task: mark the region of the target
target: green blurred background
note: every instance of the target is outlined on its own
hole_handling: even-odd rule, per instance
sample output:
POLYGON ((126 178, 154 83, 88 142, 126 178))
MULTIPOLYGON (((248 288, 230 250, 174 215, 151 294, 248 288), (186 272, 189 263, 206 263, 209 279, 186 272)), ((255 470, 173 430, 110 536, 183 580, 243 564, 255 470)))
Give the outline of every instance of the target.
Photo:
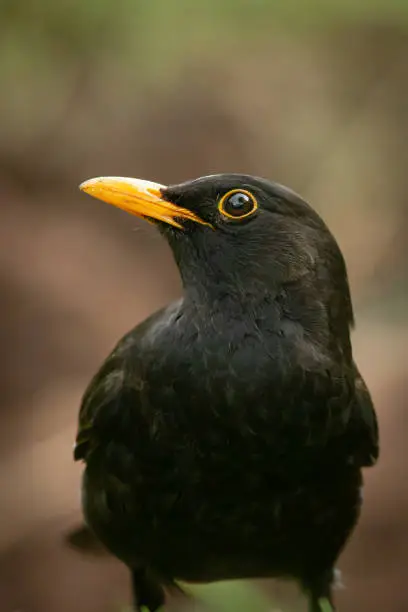
MULTIPOLYGON (((155 309, 179 295, 179 278, 167 247, 149 225, 79 193, 77 185, 86 178, 105 174, 141 177, 167 184, 222 170, 252 173, 285 183, 309 199, 334 231, 347 259, 357 317, 353 350, 375 398, 381 427, 382 457, 377 468, 366 473, 365 506, 362 521, 340 562, 346 587, 337 593, 340 610, 349 612, 408 611, 408 460, 404 445, 407 439, 408 343, 408 0, 287 0, 279 2, 228 0, 185 1, 179 0, 0 0, 0 273, 1 301, 0 334, 2 348, 0 458, 0 610, 15 612, 118 612, 129 600, 126 571, 111 558, 88 559, 64 548, 60 536, 79 519, 79 466, 73 463, 71 455, 79 401, 86 383, 119 336, 155 309)), ((303 599, 290 584, 223 585, 200 591, 210 612, 302 611, 303 599)), ((202 609, 175 601, 172 609, 202 609)))

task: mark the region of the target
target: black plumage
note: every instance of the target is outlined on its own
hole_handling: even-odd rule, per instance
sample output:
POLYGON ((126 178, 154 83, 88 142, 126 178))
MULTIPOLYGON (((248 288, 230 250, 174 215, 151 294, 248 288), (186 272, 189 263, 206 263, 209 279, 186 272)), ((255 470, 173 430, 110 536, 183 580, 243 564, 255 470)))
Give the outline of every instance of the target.
POLYGON ((321 597, 331 600, 334 565, 357 521, 361 505, 362 467, 373 465, 378 457, 378 429, 371 397, 353 359, 350 338, 353 315, 345 264, 337 243, 317 213, 293 191, 265 180, 244 175, 225 174, 206 177, 170 187, 151 186, 125 179, 100 179, 85 183, 83 190, 141 216, 153 219, 171 247, 182 278, 184 297, 143 321, 120 341, 87 388, 80 412, 74 459, 84 459, 83 506, 87 523, 103 544, 131 568, 137 610, 143 605, 153 612, 164 602, 164 589, 179 581, 204 582, 233 578, 282 576, 295 578, 309 594, 311 611, 318 612, 321 597))

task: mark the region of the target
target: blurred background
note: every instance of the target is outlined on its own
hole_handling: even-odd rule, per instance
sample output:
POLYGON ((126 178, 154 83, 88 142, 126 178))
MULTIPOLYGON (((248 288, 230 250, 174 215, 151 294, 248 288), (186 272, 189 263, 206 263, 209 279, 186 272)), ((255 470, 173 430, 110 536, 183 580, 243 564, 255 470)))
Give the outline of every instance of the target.
MULTIPOLYGON (((408 611, 408 458, 404 446, 408 433, 408 270, 408 2, 404 0, 287 0, 280 2, 253 0, 149 0, 0 0, 0 345, 2 350, 0 456, 0 610, 6 612, 115 612, 129 601, 127 574, 120 564, 109 558, 84 558, 63 546, 62 535, 79 521, 79 481, 82 468, 71 460, 80 397, 92 374, 120 336, 150 313, 181 294, 178 275, 167 246, 150 225, 79 193, 77 186, 83 179, 104 174, 141 177, 166 184, 210 173, 232 171, 256 174, 287 184, 308 199, 324 217, 341 245, 348 264, 358 325, 353 337, 355 356, 375 399, 381 429, 382 457, 377 467, 366 472, 365 506, 362 520, 340 562, 346 588, 337 593, 340 611, 408 611)), ((203 592, 204 608, 214 612, 303 609, 302 597, 290 585, 274 584, 220 586, 203 592)), ((174 602, 175 609, 191 610, 193 605, 174 602)))

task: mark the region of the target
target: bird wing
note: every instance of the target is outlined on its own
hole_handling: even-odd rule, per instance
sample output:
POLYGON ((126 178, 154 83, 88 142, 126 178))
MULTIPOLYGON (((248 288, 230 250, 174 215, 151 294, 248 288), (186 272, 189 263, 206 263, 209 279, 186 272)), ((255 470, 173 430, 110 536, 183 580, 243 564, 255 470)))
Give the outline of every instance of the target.
POLYGON ((304 370, 298 371, 299 380, 293 382, 292 387, 297 390, 292 399, 292 410, 302 405, 304 410, 298 410, 295 416, 303 439, 318 452, 324 447, 329 447, 334 456, 345 455, 355 466, 368 467, 375 464, 379 455, 379 437, 377 419, 370 393, 354 362, 347 364, 332 363, 331 367, 312 371, 304 370))
POLYGON ((84 395, 80 409, 79 416, 78 429, 74 447, 74 460, 86 460, 90 452, 97 447, 104 437, 104 429, 103 421, 107 421, 119 403, 123 403, 126 393, 126 388, 123 384, 125 375, 122 362, 116 359, 113 353, 105 362, 102 367, 93 378, 84 395))
POLYGON ((354 364, 355 376, 355 398, 351 420, 355 434, 358 443, 356 447, 356 458, 362 468, 372 466, 377 462, 379 455, 379 434, 377 418, 371 396, 365 383, 354 364))
POLYGON ((112 428, 124 427, 129 421, 126 417, 125 412, 131 409, 133 417, 130 421, 134 423, 140 415, 142 402, 141 391, 144 386, 141 341, 157 320, 162 318, 166 313, 164 309, 153 314, 121 339, 91 381, 83 397, 79 413, 78 428, 74 448, 74 460, 87 460, 90 453, 102 443, 108 442, 112 436, 112 428))

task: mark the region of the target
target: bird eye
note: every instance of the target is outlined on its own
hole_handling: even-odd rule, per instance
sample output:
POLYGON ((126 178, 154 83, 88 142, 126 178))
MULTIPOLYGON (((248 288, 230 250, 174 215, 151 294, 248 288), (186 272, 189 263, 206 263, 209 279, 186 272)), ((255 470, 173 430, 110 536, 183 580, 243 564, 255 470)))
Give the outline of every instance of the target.
POLYGON ((226 193, 219 202, 218 208, 221 213, 225 216, 232 219, 242 219, 251 215, 257 210, 258 206, 256 199, 249 191, 243 190, 235 189, 226 193))

